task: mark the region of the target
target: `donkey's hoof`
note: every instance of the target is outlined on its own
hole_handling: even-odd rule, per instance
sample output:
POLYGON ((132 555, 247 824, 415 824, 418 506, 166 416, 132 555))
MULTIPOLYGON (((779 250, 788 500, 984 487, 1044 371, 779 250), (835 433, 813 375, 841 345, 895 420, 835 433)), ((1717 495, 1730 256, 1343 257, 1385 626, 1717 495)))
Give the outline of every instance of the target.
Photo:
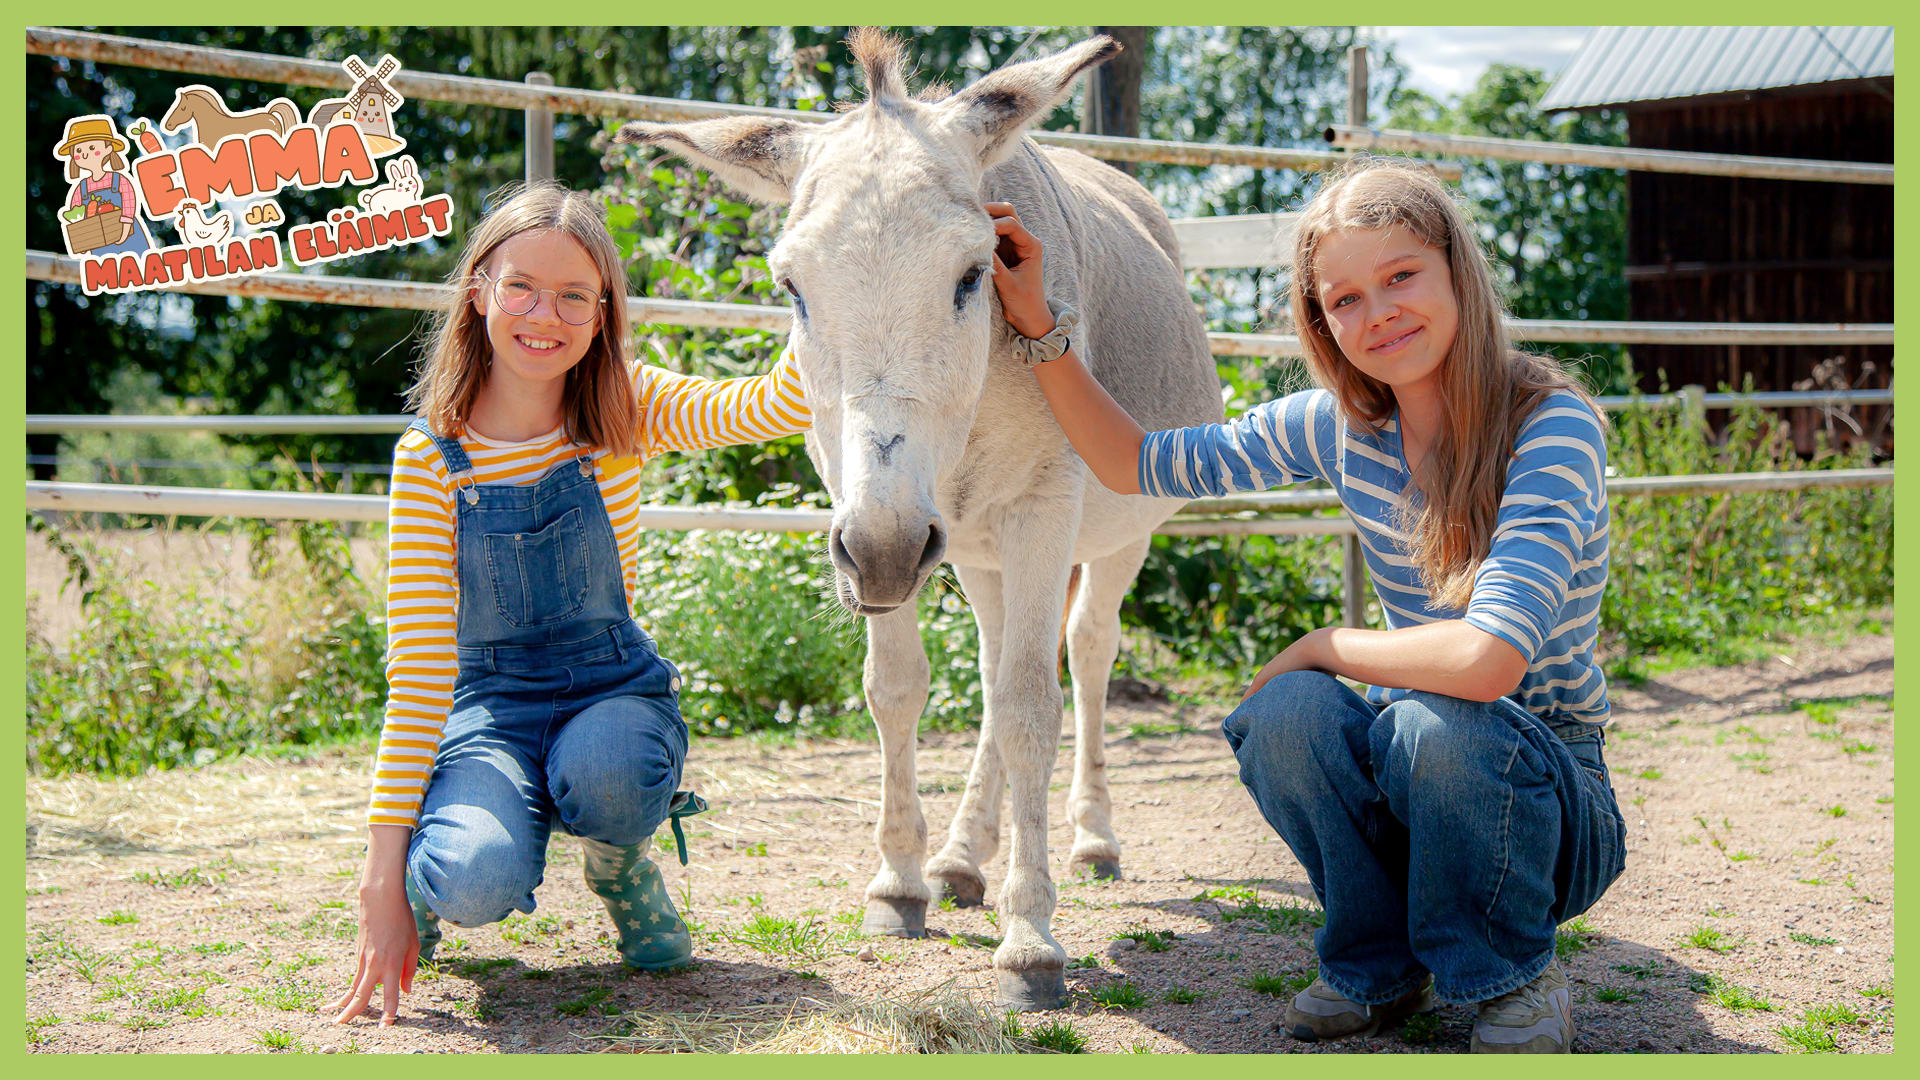
POLYGON ((1049 1010, 1062 1007, 1068 998, 1063 968, 1047 967, 1023 971, 996 970, 997 991, 996 1000, 998 1006, 1021 1012, 1049 1010))
POLYGON ((1085 874, 1095 879, 1117 881, 1123 879, 1120 862, 1116 859, 1093 857, 1091 858, 1076 858, 1071 861, 1069 869, 1074 876, 1085 874))
POLYGON ((861 932, 868 935, 913 938, 926 937, 926 901, 880 897, 868 899, 861 932))
POLYGON ((983 906, 985 891, 985 882, 981 876, 960 870, 928 874, 931 882, 938 883, 942 888, 944 897, 951 898, 956 906, 966 908, 983 906))

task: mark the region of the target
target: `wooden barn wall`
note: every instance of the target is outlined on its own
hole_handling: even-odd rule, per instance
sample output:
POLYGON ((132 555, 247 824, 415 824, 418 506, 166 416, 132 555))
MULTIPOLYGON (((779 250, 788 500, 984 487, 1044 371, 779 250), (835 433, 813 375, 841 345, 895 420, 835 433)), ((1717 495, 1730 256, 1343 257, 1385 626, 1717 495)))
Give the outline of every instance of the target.
MULTIPOLYGON (((1632 319, 1713 322, 1893 322, 1893 187, 1712 177, 1636 172, 1629 174, 1629 294, 1632 319)), ((1892 102, 1874 93, 1784 97, 1631 112, 1629 140, 1636 147, 1833 160, 1893 161, 1892 102)), ((1883 388, 1891 381, 1892 347, 1731 346, 1727 347, 1635 346, 1632 354, 1644 391, 1657 391, 1662 370, 1669 385, 1739 386, 1750 375, 1756 389, 1793 389, 1812 384, 1883 388)), ((1891 449, 1889 410, 1875 409, 1860 417, 1873 441, 1891 449)), ((1820 420, 1813 410, 1794 410, 1793 425, 1804 432, 1820 420)))

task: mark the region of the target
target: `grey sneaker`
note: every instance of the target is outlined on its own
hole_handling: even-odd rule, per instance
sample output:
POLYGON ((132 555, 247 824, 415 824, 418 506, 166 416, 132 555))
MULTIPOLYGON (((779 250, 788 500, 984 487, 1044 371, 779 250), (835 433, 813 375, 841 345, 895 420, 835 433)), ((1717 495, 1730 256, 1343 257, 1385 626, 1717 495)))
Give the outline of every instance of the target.
POLYGON ((1348 1000, 1317 977, 1312 984, 1293 998, 1285 1009, 1282 1028, 1295 1039, 1311 1042, 1375 1034, 1386 1022, 1433 1008, 1431 978, 1394 1001, 1371 1006, 1348 1000))
POLYGON ((1555 961, 1550 963, 1541 975, 1517 990, 1482 1003, 1471 1037, 1471 1051, 1475 1053, 1570 1053, 1574 1037, 1567 980, 1555 961))

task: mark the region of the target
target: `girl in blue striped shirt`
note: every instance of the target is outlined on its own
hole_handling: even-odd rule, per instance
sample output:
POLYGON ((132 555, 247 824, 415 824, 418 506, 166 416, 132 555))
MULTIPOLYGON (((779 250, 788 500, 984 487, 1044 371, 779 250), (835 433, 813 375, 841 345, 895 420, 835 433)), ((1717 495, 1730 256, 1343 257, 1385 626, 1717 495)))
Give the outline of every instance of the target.
MULTIPOLYGON (((1318 388, 1257 406, 1229 423, 1147 434, 1102 389, 1071 349, 1033 368, 1059 423, 1093 473, 1118 492, 1193 499, 1316 479, 1332 484, 1357 528, 1388 629, 1325 628, 1304 636, 1263 667, 1223 727, 1256 804, 1303 864, 1327 917, 1316 937, 1320 977, 1289 1004, 1282 1027, 1304 1041, 1375 1033, 1385 1021, 1431 1007, 1434 996, 1480 1005, 1471 1047, 1484 1052, 1568 1052, 1573 1034, 1567 981, 1554 960, 1555 925, 1588 909, 1623 869, 1624 828, 1602 756, 1607 686, 1593 654, 1608 562, 1604 422, 1591 397, 1552 361, 1518 351, 1508 338, 1490 265, 1467 214, 1434 178, 1410 166, 1366 159, 1328 182, 1303 212, 1294 243, 1291 312, 1318 388), (1369 685, 1364 698, 1334 676, 1369 685)), ((1008 324, 1021 336, 1041 338, 1057 325, 1044 293, 1041 247, 1006 203, 986 207, 1017 259, 996 263, 994 279, 1008 324)))

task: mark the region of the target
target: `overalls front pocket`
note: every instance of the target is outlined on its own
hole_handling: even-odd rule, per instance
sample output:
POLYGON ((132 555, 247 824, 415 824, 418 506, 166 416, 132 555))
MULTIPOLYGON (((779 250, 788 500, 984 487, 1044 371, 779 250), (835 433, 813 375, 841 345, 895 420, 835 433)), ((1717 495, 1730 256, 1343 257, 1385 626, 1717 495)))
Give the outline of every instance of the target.
POLYGON ((526 629, 562 622, 578 616, 584 608, 591 579, 588 564, 588 543, 582 510, 575 506, 547 525, 533 532, 487 533, 483 535, 484 553, 492 587, 492 597, 497 616, 509 626, 526 629))

